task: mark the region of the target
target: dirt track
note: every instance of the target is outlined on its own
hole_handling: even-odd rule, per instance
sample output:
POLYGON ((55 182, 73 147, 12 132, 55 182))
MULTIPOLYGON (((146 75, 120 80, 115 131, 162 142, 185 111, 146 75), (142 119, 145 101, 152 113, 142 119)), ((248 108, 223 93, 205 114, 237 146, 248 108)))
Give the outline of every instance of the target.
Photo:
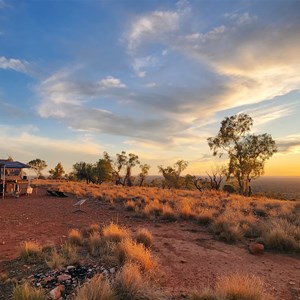
POLYGON ((160 281, 165 288, 176 297, 182 298, 194 288, 202 288, 213 285, 219 275, 235 272, 240 272, 257 275, 265 281, 269 292, 277 299, 287 300, 300 299, 300 258, 295 256, 282 254, 266 253, 262 256, 258 257, 250 255, 244 245, 231 245, 216 241, 210 235, 206 233, 205 228, 189 222, 162 223, 138 218, 132 213, 124 211, 120 208, 111 209, 108 204, 95 200, 89 200, 82 206, 86 213, 73 213, 74 209, 73 204, 79 199, 71 198, 58 198, 45 195, 45 191, 41 190, 38 195, 28 197, 0 199, 0 270, 2 261, 14 258, 18 255, 18 246, 22 241, 31 239, 44 243, 49 242, 60 243, 65 239, 68 232, 71 228, 83 229, 92 223, 107 224, 111 221, 117 222, 130 228, 133 232, 139 227, 145 227, 153 233, 155 240, 154 251, 161 267, 160 281))

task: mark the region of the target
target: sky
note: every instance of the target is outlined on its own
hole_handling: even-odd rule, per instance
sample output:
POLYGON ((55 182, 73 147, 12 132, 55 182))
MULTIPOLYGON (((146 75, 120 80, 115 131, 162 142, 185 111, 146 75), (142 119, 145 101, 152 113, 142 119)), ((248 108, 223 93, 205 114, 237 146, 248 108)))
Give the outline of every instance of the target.
POLYGON ((300 0, 210 0, 180 1, 158 0, 0 0, 0 158, 7 158, 10 154, 16 161, 27 162, 36 158, 44 159, 51 169, 60 161, 67 172, 72 171, 72 165, 79 161, 96 162, 105 150, 113 157, 122 150, 137 154, 141 162, 151 164, 150 174, 158 174, 157 165, 168 166, 180 159, 189 160, 188 174, 202 174, 217 165, 226 163, 225 159, 214 158, 207 144, 207 138, 217 134, 222 120, 226 117, 241 113, 248 113, 254 119, 253 134, 270 133, 278 146, 278 152, 266 163, 265 174, 271 176, 300 176, 300 0))

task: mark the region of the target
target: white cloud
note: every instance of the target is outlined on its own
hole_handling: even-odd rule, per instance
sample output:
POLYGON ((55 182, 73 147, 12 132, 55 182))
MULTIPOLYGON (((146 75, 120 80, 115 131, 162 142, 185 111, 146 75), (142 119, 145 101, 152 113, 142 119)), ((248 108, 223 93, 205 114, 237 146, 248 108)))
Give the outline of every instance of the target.
POLYGON ((120 79, 110 76, 108 76, 96 82, 80 81, 76 78, 76 72, 73 70, 61 70, 47 78, 36 88, 38 94, 41 100, 38 106, 38 112, 43 117, 56 117, 61 118, 65 117, 68 112, 64 107, 66 105, 71 105, 80 106, 87 102, 92 101, 99 97, 110 95, 120 95, 118 91, 127 87, 120 79))
POLYGON ((125 84, 121 82, 121 80, 112 76, 107 76, 106 78, 102 79, 98 82, 99 86, 101 89, 116 88, 125 88, 126 86, 125 84))
POLYGON ((154 11, 154 12, 142 16, 137 18, 132 24, 130 31, 127 36, 128 44, 128 49, 133 52, 143 39, 152 39, 163 38, 167 34, 177 29, 179 25, 179 21, 180 15, 177 11, 154 11))
POLYGON ((27 60, 22 60, 11 58, 7 58, 3 56, 1 56, 0 59, 0 68, 3 69, 9 69, 17 71, 17 72, 28 73, 29 69, 29 62, 25 61, 27 60))

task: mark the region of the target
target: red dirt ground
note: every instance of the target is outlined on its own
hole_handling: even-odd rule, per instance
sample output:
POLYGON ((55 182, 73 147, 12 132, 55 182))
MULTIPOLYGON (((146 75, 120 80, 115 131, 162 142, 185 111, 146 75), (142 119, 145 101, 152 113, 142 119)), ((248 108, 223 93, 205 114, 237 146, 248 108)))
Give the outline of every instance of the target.
POLYGON ((262 256, 254 256, 249 254, 244 245, 240 244, 229 245, 215 240, 206 232, 205 228, 187 221, 169 223, 148 220, 137 217, 133 213, 127 212, 118 207, 112 209, 108 204, 92 199, 87 201, 82 207, 87 213, 73 213, 74 209, 73 205, 78 199, 72 197, 66 198, 59 198, 47 196, 45 190, 40 190, 39 195, 33 195, 29 197, 0 199, 0 270, 3 262, 17 257, 19 244, 25 240, 35 240, 41 243, 53 242, 59 244, 63 242, 67 235, 69 230, 73 228, 83 229, 94 223, 105 225, 112 221, 130 228, 132 232, 143 226, 151 231, 155 239, 154 252, 158 259, 162 271, 159 277, 163 287, 177 299, 185 298, 187 294, 195 288, 200 289, 209 286, 213 287, 218 276, 235 272, 239 272, 257 275, 265 281, 268 291, 277 299, 285 300, 300 299, 300 258, 295 255, 272 253, 266 253, 262 256))

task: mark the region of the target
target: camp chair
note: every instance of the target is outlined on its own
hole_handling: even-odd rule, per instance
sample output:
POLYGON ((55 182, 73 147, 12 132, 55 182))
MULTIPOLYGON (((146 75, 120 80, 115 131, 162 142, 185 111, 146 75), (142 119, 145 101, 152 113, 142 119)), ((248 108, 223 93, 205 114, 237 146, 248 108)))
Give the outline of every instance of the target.
POLYGON ((54 191, 48 190, 47 191, 48 195, 57 197, 58 196, 54 191))
POLYGON ((73 205, 73 206, 77 206, 80 208, 74 211, 73 212, 73 213, 78 212, 82 212, 87 213, 81 209, 81 205, 85 203, 88 199, 87 197, 86 199, 84 199, 80 200, 73 205))

